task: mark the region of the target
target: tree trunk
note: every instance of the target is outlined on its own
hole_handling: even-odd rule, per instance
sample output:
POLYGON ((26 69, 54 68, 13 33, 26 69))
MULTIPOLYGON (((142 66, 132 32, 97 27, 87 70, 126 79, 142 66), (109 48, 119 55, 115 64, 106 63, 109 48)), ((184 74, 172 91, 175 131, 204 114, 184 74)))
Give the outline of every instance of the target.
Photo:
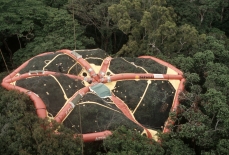
POLYGON ((116 32, 114 32, 114 43, 113 47, 114 45, 113 51, 114 49, 113 53, 116 53, 116 46, 117 42, 116 37, 116 32))
POLYGON ((12 60, 13 54, 6 41, 5 40, 4 38, 2 41, 4 45, 6 50, 8 51, 9 55, 9 56, 11 67, 13 67, 13 58, 12 60))

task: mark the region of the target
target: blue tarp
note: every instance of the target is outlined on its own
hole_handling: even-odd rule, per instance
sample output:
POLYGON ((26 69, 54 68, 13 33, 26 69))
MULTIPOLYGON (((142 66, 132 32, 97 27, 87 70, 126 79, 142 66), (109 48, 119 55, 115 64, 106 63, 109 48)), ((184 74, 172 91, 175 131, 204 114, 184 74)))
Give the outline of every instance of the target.
POLYGON ((96 84, 88 88, 93 92, 95 93, 101 98, 106 98, 111 96, 111 92, 109 88, 105 85, 103 83, 100 83, 96 84))

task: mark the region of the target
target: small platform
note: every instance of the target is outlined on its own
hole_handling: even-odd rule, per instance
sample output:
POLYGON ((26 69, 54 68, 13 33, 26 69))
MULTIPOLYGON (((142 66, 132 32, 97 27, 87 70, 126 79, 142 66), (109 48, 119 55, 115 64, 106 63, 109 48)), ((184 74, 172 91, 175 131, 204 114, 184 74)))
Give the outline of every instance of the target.
POLYGON ((103 83, 99 83, 94 85, 90 87, 89 86, 90 91, 94 92, 95 93, 101 98, 107 98, 111 96, 111 92, 109 88, 105 85, 103 83))

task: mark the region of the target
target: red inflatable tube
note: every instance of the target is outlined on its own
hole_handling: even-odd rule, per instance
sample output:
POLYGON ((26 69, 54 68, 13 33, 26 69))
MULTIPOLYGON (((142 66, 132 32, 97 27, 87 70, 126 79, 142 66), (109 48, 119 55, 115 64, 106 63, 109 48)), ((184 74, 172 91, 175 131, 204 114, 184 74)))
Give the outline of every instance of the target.
POLYGON ((34 103, 34 105, 37 111, 37 114, 39 118, 43 118, 47 117, 47 113, 45 104, 44 103, 39 96, 38 96, 34 93, 26 89, 22 88, 21 87, 12 85, 8 83, 4 83, 3 81, 2 86, 5 88, 9 90, 19 90, 19 91, 27 94, 34 103))
POLYGON ((107 57, 103 62, 100 70, 99 73, 100 78, 104 77, 105 74, 108 68, 109 68, 110 62, 112 59, 111 57, 107 57))
MULTIPOLYGON (((87 142, 98 141, 106 139, 108 136, 112 135, 112 132, 108 130, 104 130, 106 131, 92 133, 82 134, 75 134, 74 133, 73 138, 82 138, 84 142, 87 142)), ((55 134, 59 135, 62 133, 58 132, 55 132, 55 134)), ((50 126, 52 126, 51 124, 50 126)))
MULTIPOLYGON (((43 71, 45 72, 40 72, 36 74, 32 74, 28 73, 22 74, 18 76, 15 76, 11 78, 6 79, 4 82, 7 83, 15 82, 15 81, 31 77, 38 76, 46 76, 53 75, 57 75, 57 73, 55 72, 47 71, 43 71)), ((78 79, 83 80, 83 77, 75 76, 76 75, 62 74, 68 76, 70 78, 74 79, 78 79)))
POLYGON ((79 57, 77 58, 74 54, 73 56, 72 51, 65 49, 64 50, 60 50, 56 52, 61 52, 66 54, 71 57, 76 61, 83 67, 85 68, 90 75, 90 76, 94 78, 94 80, 98 81, 99 79, 98 75, 97 75, 93 69, 87 61, 81 57, 79 57))
POLYGON ((73 102, 72 104, 73 100, 78 96, 76 95, 81 95, 82 98, 84 94, 85 95, 89 90, 90 85, 88 86, 83 88, 76 92, 70 99, 70 100, 67 101, 68 103, 64 105, 62 109, 58 112, 54 119, 57 120, 55 121, 60 123, 64 121, 66 117, 70 114, 70 112, 74 109, 75 105, 73 102))
POLYGON ((53 54, 55 52, 45 52, 47 53, 43 53, 38 55, 34 57, 33 57, 25 62, 10 74, 3 79, 3 82, 8 79, 10 79, 14 77, 18 72, 19 74, 19 71, 25 67, 25 65, 26 67, 30 60, 31 60, 36 57, 45 55, 49 54, 53 54))
MULTIPOLYGON (((91 76, 89 80, 93 82, 92 84, 77 91, 65 104, 62 108, 57 114, 54 119, 59 123, 63 122, 70 113, 78 103, 83 96, 89 91, 90 86, 99 82, 107 83, 107 82, 123 80, 153 80, 151 79, 158 80, 179 80, 181 81, 176 92, 171 110, 177 113, 177 109, 179 105, 179 94, 183 91, 184 87, 184 83, 185 79, 183 77, 183 72, 178 69, 172 65, 164 61, 154 57, 148 56, 141 56, 138 58, 151 59, 162 65, 166 66, 177 72, 177 75, 167 74, 138 73, 131 73, 117 74, 110 76, 105 76, 105 74, 110 65, 111 57, 107 57, 103 62, 100 69, 99 73, 95 73, 95 72, 91 66, 86 60, 82 58, 82 56, 75 52, 70 50, 65 49, 57 51, 65 54, 69 56, 79 63, 91 76)), ((37 71, 31 71, 28 73, 22 74, 17 76, 21 69, 25 68, 29 61, 33 59, 33 57, 24 63, 14 71, 10 74, 4 78, 1 85, 9 90, 14 89, 18 90, 27 94, 34 103, 35 109, 36 107, 38 117, 43 118, 47 118, 47 112, 46 107, 44 103, 38 95, 26 89, 10 84, 11 83, 23 79, 35 76, 44 76, 55 75, 59 73, 48 71, 39 70, 37 71)), ((118 108, 122 111, 125 116, 135 123, 142 127, 146 132, 149 138, 153 138, 150 132, 134 118, 133 114, 130 112, 128 106, 120 99, 113 94, 110 98, 118 108)), ((83 138, 84 142, 89 142, 93 141, 102 140, 106 138, 107 136, 111 135, 111 131, 107 131, 78 135, 74 135, 75 137, 80 136, 83 138)), ((168 118, 164 126, 163 133, 167 133, 170 132, 170 125, 174 125, 174 121, 170 118, 168 118)), ((63 74, 73 79, 88 80, 83 77, 67 74, 63 74)), ((53 54, 55 52, 47 52, 35 56, 35 57, 42 56, 49 54, 53 54)))
POLYGON ((101 79, 100 78, 100 82, 105 83, 113 81, 126 80, 137 80, 135 79, 148 80, 152 79, 159 80, 179 80, 183 79, 183 76, 181 75, 163 74, 159 74, 143 73, 127 73, 123 74, 116 74, 109 77, 105 77, 101 79))
POLYGON ((156 79, 171 80, 175 79, 179 80, 183 78, 182 75, 176 75, 160 74, 140 74, 127 73, 123 74, 116 74, 112 76, 110 76, 110 80, 113 81, 123 80, 134 79, 147 79, 145 80, 150 79, 156 79))
POLYGON ((83 134, 83 141, 85 142, 89 142, 102 140, 107 139, 105 138, 111 135, 112 135, 111 131, 105 130, 107 131, 93 133, 85 134, 83 134))
MULTIPOLYGON (((180 103, 179 102, 179 95, 184 89, 184 85, 185 79, 182 79, 179 85, 178 89, 174 98, 174 100, 171 110, 172 112, 176 112, 176 114, 178 113, 177 109, 180 103)), ((163 133, 167 133, 170 132, 170 129, 169 129, 171 125, 173 125, 175 122, 170 118, 168 118, 168 119, 165 123, 163 131, 163 133)))
POLYGON ((55 117, 56 118, 54 118, 56 122, 61 123, 62 123, 63 120, 68 116, 70 112, 74 109, 75 105, 71 104, 71 102, 70 102, 66 104, 58 113, 55 117))
POLYGON ((42 56, 50 54, 54 54, 54 52, 44 52, 46 53, 42 53, 35 56, 33 58, 35 57, 42 56))
POLYGON ((31 59, 27 61, 20 66, 10 74, 3 79, 3 83, 4 82, 9 79, 13 78, 17 73, 20 73, 18 72, 22 69, 26 66, 27 66, 27 65, 31 59))

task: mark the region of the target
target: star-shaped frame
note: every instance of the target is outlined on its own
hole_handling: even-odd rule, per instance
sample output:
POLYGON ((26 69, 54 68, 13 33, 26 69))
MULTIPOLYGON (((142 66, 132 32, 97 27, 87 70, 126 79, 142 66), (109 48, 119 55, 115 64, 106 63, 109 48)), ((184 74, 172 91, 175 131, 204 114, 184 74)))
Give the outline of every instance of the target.
POLYGON ((49 118, 57 121, 74 130, 79 134, 83 133, 83 141, 90 141, 101 140, 111 134, 111 130, 113 130, 119 126, 124 125, 145 135, 148 137, 157 139, 156 135, 157 130, 161 130, 165 133, 170 131, 169 126, 173 123, 169 116, 170 111, 176 111, 179 104, 178 95, 184 88, 184 81, 183 74, 180 70, 168 63, 154 57, 148 56, 143 56, 136 58, 111 58, 102 49, 80 50, 66 50, 44 53, 34 57, 24 63, 12 73, 3 79, 2 86, 8 89, 15 89, 25 93, 33 100, 37 113, 40 118, 49 118))

